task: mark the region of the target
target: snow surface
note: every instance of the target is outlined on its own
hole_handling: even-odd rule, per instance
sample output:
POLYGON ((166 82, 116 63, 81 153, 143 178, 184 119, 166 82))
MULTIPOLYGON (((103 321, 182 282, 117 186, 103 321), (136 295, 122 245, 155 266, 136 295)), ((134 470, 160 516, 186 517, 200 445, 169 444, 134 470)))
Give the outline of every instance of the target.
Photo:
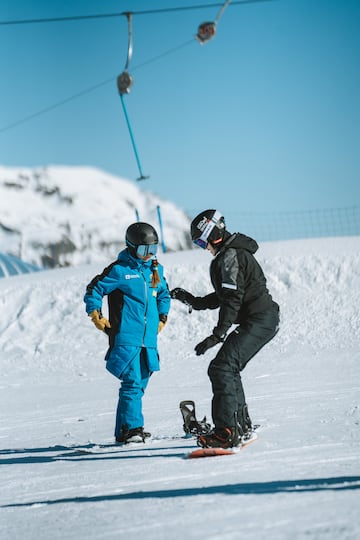
MULTIPOLYGON (((152 441, 144 445, 99 448, 101 444, 111 443, 119 382, 106 372, 103 360, 107 345, 106 337, 95 329, 85 314, 82 298, 89 279, 106 265, 99 264, 0 279, 1 416, 0 421, 1 466, 0 531, 1 540, 97 539, 124 539, 130 537, 173 540, 182 539, 257 540, 261 539, 354 540, 360 538, 359 503, 360 475, 359 391, 360 359, 360 237, 263 243, 257 255, 268 277, 269 288, 281 307, 281 332, 247 365, 243 379, 252 420, 261 425, 258 441, 237 455, 198 460, 183 459, 187 451, 195 447, 195 441, 182 439, 182 420, 177 406, 182 399, 196 399, 198 416, 210 415, 211 390, 206 371, 215 350, 196 358, 192 347, 211 332, 217 313, 210 311, 188 313, 186 306, 173 301, 168 324, 159 337, 162 370, 153 376, 144 399, 145 427, 153 433, 152 441)), ((161 255, 170 287, 182 286, 199 295, 210 291, 208 270, 212 255, 199 250, 161 255)))

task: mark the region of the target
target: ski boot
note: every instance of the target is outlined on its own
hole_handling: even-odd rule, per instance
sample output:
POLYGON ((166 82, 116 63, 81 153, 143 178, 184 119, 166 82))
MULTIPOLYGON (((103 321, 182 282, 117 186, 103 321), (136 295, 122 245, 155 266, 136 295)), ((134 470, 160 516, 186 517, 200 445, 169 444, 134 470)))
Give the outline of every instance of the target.
POLYGON ((128 430, 123 429, 120 435, 116 437, 116 443, 120 444, 137 443, 144 443, 146 439, 151 437, 151 433, 144 431, 143 427, 138 427, 140 428, 135 428, 128 430))

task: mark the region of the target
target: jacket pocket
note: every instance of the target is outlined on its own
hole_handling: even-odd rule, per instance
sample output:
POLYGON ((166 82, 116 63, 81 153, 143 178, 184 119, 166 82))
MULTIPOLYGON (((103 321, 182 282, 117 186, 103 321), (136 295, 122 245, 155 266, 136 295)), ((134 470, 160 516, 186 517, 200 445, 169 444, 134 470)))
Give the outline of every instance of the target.
POLYGON ((146 348, 146 357, 148 369, 150 373, 161 370, 160 369, 160 361, 157 349, 155 348, 146 348))
POLYGON ((113 375, 117 378, 120 378, 122 374, 126 369, 131 362, 140 352, 140 347, 122 346, 115 346, 110 350, 109 350, 106 356, 106 369, 113 375))

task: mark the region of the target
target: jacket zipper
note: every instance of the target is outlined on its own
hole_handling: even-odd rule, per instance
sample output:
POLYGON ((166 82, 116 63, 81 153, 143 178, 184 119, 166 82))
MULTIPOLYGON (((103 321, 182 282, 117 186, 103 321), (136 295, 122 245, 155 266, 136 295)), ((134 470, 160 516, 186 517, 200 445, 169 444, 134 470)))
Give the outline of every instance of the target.
POLYGON ((144 323, 144 331, 143 335, 142 344, 143 348, 145 346, 144 344, 146 332, 147 320, 148 299, 148 292, 146 278, 144 275, 142 270, 140 270, 140 272, 142 276, 144 281, 145 295, 145 304, 144 323))

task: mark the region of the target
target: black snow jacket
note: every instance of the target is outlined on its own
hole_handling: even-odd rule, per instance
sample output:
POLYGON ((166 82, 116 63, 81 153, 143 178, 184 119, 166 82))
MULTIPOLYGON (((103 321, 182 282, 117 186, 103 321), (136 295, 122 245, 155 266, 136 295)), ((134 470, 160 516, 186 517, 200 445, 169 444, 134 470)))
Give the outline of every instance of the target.
POLYGON ((254 255, 258 248, 256 241, 251 238, 239 233, 231 234, 226 232, 224 244, 216 255, 210 266, 210 276, 215 292, 203 297, 196 297, 193 305, 193 309, 211 309, 220 308, 218 322, 214 330, 214 334, 220 337, 224 336, 232 324, 240 324, 253 314, 277 308, 277 304, 273 300, 266 286, 266 280, 262 270, 254 255))

